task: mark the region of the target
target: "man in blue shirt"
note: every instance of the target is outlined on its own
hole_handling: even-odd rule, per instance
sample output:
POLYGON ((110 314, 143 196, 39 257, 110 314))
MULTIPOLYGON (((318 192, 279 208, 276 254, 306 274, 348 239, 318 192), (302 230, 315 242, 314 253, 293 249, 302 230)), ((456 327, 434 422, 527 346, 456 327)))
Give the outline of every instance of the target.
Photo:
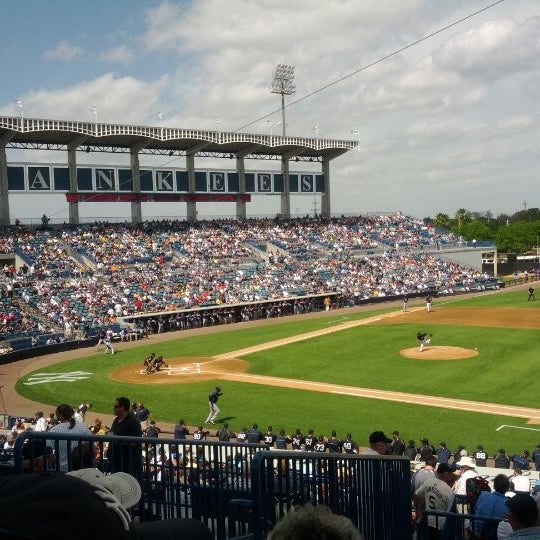
MULTIPOLYGON (((495 518, 499 520, 503 520, 508 510, 506 505, 507 499, 505 495, 509 488, 509 478, 504 474, 500 474, 495 477, 493 482, 494 492, 482 491, 476 503, 474 514, 477 516, 495 518)), ((476 521, 475 523, 476 533, 481 532, 480 538, 496 538, 497 523, 491 522, 476 521)))

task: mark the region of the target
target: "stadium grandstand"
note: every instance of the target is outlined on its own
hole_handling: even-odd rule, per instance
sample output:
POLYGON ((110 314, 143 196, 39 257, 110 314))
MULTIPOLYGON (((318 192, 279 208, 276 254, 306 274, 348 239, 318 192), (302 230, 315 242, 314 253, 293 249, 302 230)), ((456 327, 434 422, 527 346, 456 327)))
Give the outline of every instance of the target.
MULTIPOLYGON (((333 217, 330 205, 330 161, 357 146, 358 142, 309 139, 2 117, 0 121, 0 190, 3 195, 0 210, 0 259, 4 267, 0 279, 0 363, 77 348, 95 346, 108 331, 113 339, 125 341, 162 333, 303 314, 325 309, 421 297, 449 295, 496 288, 502 284, 482 271, 481 255, 489 246, 466 242, 457 235, 401 213, 333 217), (8 194, 23 193, 33 198, 42 191, 67 197, 69 223, 51 223, 45 214, 32 225, 11 221, 8 194), (131 204, 130 223, 80 222, 78 205, 94 202, 131 204), (68 164, 56 166, 37 163, 8 163, 6 148, 68 150, 68 164), (186 219, 143 220, 140 203, 166 200, 186 204, 186 219), (130 153, 130 168, 102 165, 78 166, 75 152, 130 153), (273 219, 248 218, 247 206, 254 195, 279 195, 282 211, 273 219), (228 219, 198 220, 197 202, 235 202, 236 214, 228 219), (291 195, 321 196, 321 213, 310 217, 291 217, 291 195), (184 169, 145 169, 139 166, 139 153, 186 158, 184 169), (203 155, 237 160, 235 170, 196 170, 195 157, 203 155), (280 161, 280 171, 245 171, 245 158, 280 161), (290 171, 289 162, 319 164, 322 171, 290 171), (473 253, 478 263, 467 263, 473 253)), ((348 517, 367 540, 411 538, 410 459, 401 455, 378 456, 328 452, 326 445, 320 453, 283 451, 279 458, 262 443, 219 442, 202 440, 158 440, 157 436, 125 439, 108 433, 88 436, 23 431, 4 453, 0 469, 12 474, 92 468, 107 473, 129 469, 141 485, 142 497, 129 511, 131 518, 144 523, 169 518, 194 518, 207 524, 214 538, 265 538, 279 519, 301 504, 324 504, 336 513, 348 517), (114 452, 124 446, 136 452, 114 452)), ((448 538, 466 523, 469 501, 461 500, 461 514, 446 514, 448 538)), ((385 435, 375 431, 373 446, 384 443, 385 435)))
POLYGON ((0 248, 4 265, 0 282, 3 308, 1 333, 4 351, 17 351, 44 346, 61 345, 70 341, 95 339, 101 328, 112 326, 119 340, 134 329, 146 332, 159 332, 235 322, 322 309, 325 297, 340 306, 431 294, 449 294, 476 289, 479 280, 487 278, 479 268, 469 268, 441 255, 454 251, 478 250, 477 246, 468 248, 461 238, 410 217, 395 215, 327 218, 225 220, 192 222, 168 220, 129 224, 98 223, 32 228, 21 226, 8 228, 0 233, 0 248))

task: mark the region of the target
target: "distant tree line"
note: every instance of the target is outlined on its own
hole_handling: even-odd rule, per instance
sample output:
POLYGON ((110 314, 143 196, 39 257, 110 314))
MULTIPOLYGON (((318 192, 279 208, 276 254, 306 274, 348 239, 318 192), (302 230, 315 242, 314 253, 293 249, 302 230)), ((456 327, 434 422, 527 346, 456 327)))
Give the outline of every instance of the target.
POLYGON ((538 245, 540 236, 540 208, 528 208, 510 215, 506 214, 500 214, 495 217, 490 211, 478 212, 461 208, 456 211, 453 217, 443 213, 439 213, 433 218, 429 217, 424 219, 424 222, 449 230, 463 237, 468 241, 477 240, 493 240, 499 252, 536 254, 536 249, 538 245))

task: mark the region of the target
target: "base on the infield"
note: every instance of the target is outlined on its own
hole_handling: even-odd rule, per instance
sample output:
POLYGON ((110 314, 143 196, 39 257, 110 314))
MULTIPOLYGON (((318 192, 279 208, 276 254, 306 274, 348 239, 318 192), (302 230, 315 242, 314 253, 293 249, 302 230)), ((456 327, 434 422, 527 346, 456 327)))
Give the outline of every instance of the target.
POLYGON ((169 367, 164 367, 158 373, 146 374, 144 366, 140 364, 126 366, 112 372, 109 377, 119 381, 139 384, 170 384, 189 383, 219 378, 225 373, 237 373, 246 371, 249 364, 244 360, 233 358, 222 359, 211 357, 186 357, 165 360, 169 367))
POLYGON ((418 347, 403 349, 399 351, 400 355, 407 358, 412 358, 416 359, 437 361, 465 359, 474 357, 479 354, 478 350, 459 347, 447 346, 434 346, 428 345, 421 353, 418 347))

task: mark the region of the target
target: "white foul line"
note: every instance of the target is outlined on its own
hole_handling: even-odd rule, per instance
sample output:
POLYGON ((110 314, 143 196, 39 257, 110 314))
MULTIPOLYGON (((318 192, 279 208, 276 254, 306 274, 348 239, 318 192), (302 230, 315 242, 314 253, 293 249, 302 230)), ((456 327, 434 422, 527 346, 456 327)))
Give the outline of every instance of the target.
POLYGON ((540 431, 540 429, 534 428, 523 427, 519 426, 507 425, 500 425, 496 430, 497 432, 504 428, 509 428, 526 430, 535 431, 540 431))

